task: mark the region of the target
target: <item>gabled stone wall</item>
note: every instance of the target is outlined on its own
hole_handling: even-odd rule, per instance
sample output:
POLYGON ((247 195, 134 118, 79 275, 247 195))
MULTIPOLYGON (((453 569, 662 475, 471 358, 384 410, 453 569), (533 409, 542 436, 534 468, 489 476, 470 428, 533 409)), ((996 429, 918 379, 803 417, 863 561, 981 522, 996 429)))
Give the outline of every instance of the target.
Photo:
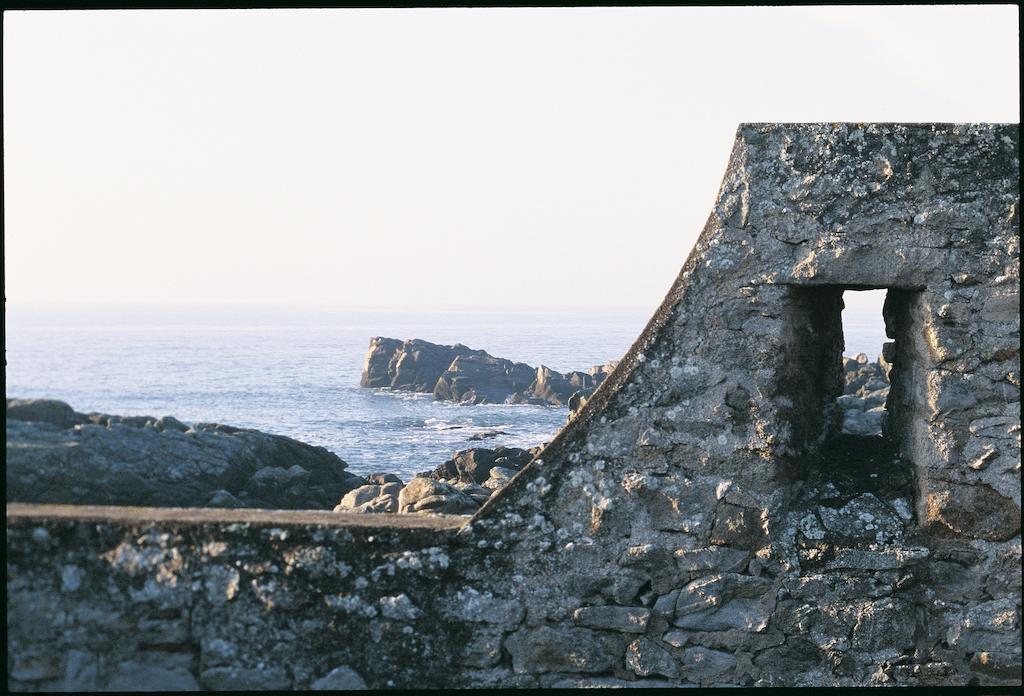
POLYGON ((585 406, 544 451, 455 534, 437 532, 436 543, 408 530, 383 531, 384 547, 348 529, 346 519, 309 521, 276 547, 254 543, 264 524, 208 521, 187 531, 146 511, 102 524, 29 507, 8 516, 10 562, 9 663, 11 688, 52 687, 110 645, 91 643, 61 622, 74 613, 115 613, 123 619, 121 662, 96 666, 96 683, 109 685, 126 663, 141 660, 147 616, 126 587, 206 583, 205 544, 224 542, 227 556, 253 566, 215 617, 195 592, 179 642, 182 671, 209 689, 231 684, 210 677, 210 668, 241 669, 256 683, 282 673, 289 686, 306 689, 337 667, 353 670, 370 686, 765 685, 1020 683, 1019 139, 1016 125, 754 124, 740 127, 716 206, 680 275, 640 338, 585 406), (888 288, 885 316, 892 366, 887 441, 836 438, 835 398, 841 391, 841 293, 866 288, 888 288), (380 572, 371 584, 287 571, 290 557, 332 552, 365 578, 403 548, 419 555, 438 548, 449 563, 437 576, 380 572), (66 564, 78 566, 95 591, 71 601, 59 598, 66 564), (117 564, 116 558, 157 558, 163 533, 184 562, 117 564), (35 666, 45 645, 61 645, 45 677, 35 666), (383 612, 402 592, 419 614, 383 612))

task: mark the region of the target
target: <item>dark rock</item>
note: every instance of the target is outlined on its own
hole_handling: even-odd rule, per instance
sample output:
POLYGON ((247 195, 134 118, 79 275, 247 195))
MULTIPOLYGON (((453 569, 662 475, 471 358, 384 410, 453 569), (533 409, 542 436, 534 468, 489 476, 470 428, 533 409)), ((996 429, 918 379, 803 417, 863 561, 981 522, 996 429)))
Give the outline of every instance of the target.
POLYGON ((852 636, 852 645, 855 649, 871 651, 887 648, 899 651, 907 650, 914 645, 915 621, 913 605, 904 600, 887 597, 864 605, 858 613, 852 636))
POLYGON ((468 438, 468 440, 473 441, 480 441, 500 436, 501 435, 509 435, 504 431, 496 430, 494 431, 487 431, 482 433, 478 433, 473 435, 468 438))
POLYGON ((529 389, 534 380, 535 371, 528 365, 486 355, 459 356, 455 358, 447 369, 438 379, 433 391, 435 398, 465 403, 488 404, 516 402, 528 402, 519 395, 529 389))
POLYGON ((956 535, 992 541, 1002 541, 1011 539, 1019 533, 1021 525, 1020 510, 1014 502, 985 484, 964 485, 947 482, 935 482, 938 489, 929 492, 926 500, 927 522, 939 530, 943 529, 956 535))
POLYGON ((627 633, 644 633, 651 613, 648 609, 641 607, 628 607, 609 605, 577 608, 573 614, 573 620, 576 625, 597 629, 612 630, 627 633))
POLYGON ((404 483, 401 478, 394 474, 390 473, 373 473, 365 476, 367 483, 377 485, 384 485, 390 483, 395 483, 402 484, 404 483))
POLYGON ((533 458, 529 451, 518 448, 500 446, 494 449, 480 448, 473 448, 456 452, 451 459, 442 464, 432 471, 426 473, 423 477, 437 480, 447 480, 482 484, 489 479, 491 470, 498 467, 517 471, 526 465, 533 458))
POLYGON ((679 667, 675 660, 669 652, 648 638, 642 637, 635 640, 629 645, 626 655, 626 666, 639 676, 644 677, 658 675, 676 679, 679 675, 679 667))
POLYGON ((825 528, 845 541, 858 541, 888 543, 899 540, 903 536, 904 522, 893 508, 870 493, 865 493, 839 508, 819 507, 818 514, 825 528))
POLYGON ((696 646, 684 650, 682 659, 684 674, 688 679, 705 684, 729 677, 736 666, 737 661, 734 656, 726 652, 696 646))
POLYGON ((375 337, 370 339, 370 344, 364 361, 364 365, 360 383, 360 387, 378 388, 391 386, 398 355, 403 345, 401 340, 383 337, 375 337))
POLYGON ((432 392, 439 378, 458 356, 487 355, 482 351, 475 351, 460 344, 449 346, 440 345, 417 339, 406 341, 381 337, 376 337, 371 340, 364 364, 360 387, 386 387, 398 390, 420 392, 432 392))
POLYGON ((81 414, 76 413, 71 406, 62 401, 49 399, 6 399, 6 412, 7 418, 21 421, 47 423, 62 428, 69 428, 76 424, 85 422, 85 417, 81 414))
POLYGON ((333 669, 326 675, 314 681, 311 687, 314 690, 339 690, 343 691, 354 690, 363 690, 367 689, 367 685, 359 674, 354 670, 346 665, 342 665, 333 669))
POLYGON ((575 371, 563 374, 544 366, 537 367, 492 356, 481 350, 474 350, 460 344, 449 346, 434 344, 418 339, 406 341, 375 336, 370 342, 360 383, 362 387, 387 388, 433 394, 438 399, 470 403, 525 403, 564 406, 575 392, 591 393, 614 368, 615 363, 593 367, 585 372, 575 371))
POLYGON ((864 437, 882 435, 886 413, 884 409, 867 411, 852 408, 844 412, 841 429, 841 433, 864 437))
POLYGON ((200 681, 203 687, 209 690, 222 691, 282 691, 292 689, 292 684, 284 669, 278 667, 268 668, 217 667, 204 670, 200 675, 200 681))
POLYGON ((235 496, 225 490, 222 489, 217 491, 212 495, 207 504, 208 507, 225 508, 239 508, 244 507, 243 503, 235 496))
POLYGON ((426 478, 415 477, 400 491, 398 498, 398 512, 431 512, 447 514, 466 514, 474 512, 479 506, 472 498, 450 484, 426 478))
POLYGON ((568 402, 570 413, 570 417, 575 416, 585 405, 589 396, 589 390, 578 390, 571 395, 568 402))
POLYGON ((525 628, 512 633, 506 640, 506 648, 511 654, 514 672, 521 673, 565 672, 572 673, 591 673, 609 671, 621 658, 621 643, 608 637, 585 628, 567 627, 556 628, 543 626, 533 629, 525 628))
POLYGON ((176 507, 234 507, 300 509, 331 509, 341 495, 363 484, 365 480, 346 471, 347 464, 331 452, 282 436, 216 424, 195 424, 191 428, 173 418, 131 417, 78 413, 62 402, 45 400, 11 401, 7 412, 6 467, 7 501, 17 502, 176 507))
POLYGON ((737 630, 751 632, 762 632, 768 623, 768 611, 760 599, 771 588, 771 582, 764 578, 728 573, 722 573, 690 582, 678 595, 675 612, 676 616, 674 623, 677 627, 704 631, 737 630))
POLYGON ((755 549, 761 544, 765 536, 761 525, 760 512, 757 508, 743 507, 726 503, 720 503, 716 511, 712 527, 710 540, 712 544, 724 545, 739 549, 755 549))
POLYGON ((970 663, 970 669, 980 674, 998 679, 1015 681, 1018 685, 1021 681, 1022 669, 1021 652, 996 652, 982 651, 973 653, 970 663))
POLYGON ((133 662, 121 663, 104 690, 113 691, 199 691, 199 685, 191 673, 180 667, 176 668, 169 668, 158 664, 152 665, 133 662))

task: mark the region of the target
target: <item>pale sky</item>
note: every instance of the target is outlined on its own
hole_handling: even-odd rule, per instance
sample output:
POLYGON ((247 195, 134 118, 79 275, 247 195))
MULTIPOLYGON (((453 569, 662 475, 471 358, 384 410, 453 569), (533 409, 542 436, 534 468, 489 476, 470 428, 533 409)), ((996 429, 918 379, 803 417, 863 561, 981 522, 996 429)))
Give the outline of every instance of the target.
POLYGON ((740 121, 1019 121, 1017 6, 812 7, 808 8, 614 8, 4 12, 5 290, 9 302, 306 303, 339 305, 655 307, 667 291, 708 216, 740 121))

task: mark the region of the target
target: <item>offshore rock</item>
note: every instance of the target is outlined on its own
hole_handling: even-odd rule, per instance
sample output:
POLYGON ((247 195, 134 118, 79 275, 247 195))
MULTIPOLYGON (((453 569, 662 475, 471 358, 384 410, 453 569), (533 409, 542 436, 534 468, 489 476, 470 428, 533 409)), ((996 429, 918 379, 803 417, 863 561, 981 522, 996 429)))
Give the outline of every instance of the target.
POLYGON ((615 362, 592 367, 586 371, 574 371, 563 374, 542 365, 536 368, 526 364, 492 356, 482 350, 471 349, 461 344, 450 346, 440 345, 417 339, 403 341, 391 338, 377 337, 371 339, 364 363, 360 387, 383 388, 433 394, 436 399, 476 404, 491 403, 566 405, 575 393, 589 395, 615 367, 615 362))
POLYGON ((182 507, 235 507, 301 509, 332 509, 339 496, 363 484, 363 479, 346 471, 347 464, 329 451, 282 436, 216 424, 197 423, 189 427, 173 418, 129 417, 77 412, 61 401, 9 399, 6 424, 6 480, 8 501, 47 503, 182 507))

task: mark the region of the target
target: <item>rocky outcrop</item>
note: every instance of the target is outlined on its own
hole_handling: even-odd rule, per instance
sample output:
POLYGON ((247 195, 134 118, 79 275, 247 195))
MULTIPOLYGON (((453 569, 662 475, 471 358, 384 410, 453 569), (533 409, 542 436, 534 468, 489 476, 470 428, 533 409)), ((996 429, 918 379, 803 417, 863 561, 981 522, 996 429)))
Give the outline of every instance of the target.
POLYGON ((841 414, 841 433, 866 437, 882 434, 887 412, 886 403, 890 389, 888 376, 891 366, 882 355, 874 362, 870 362, 867 356, 863 353, 851 358, 843 357, 844 377, 844 392, 836 401, 841 414))
POLYGON ((330 509, 340 496, 366 482, 345 470, 348 464, 329 451, 282 436, 211 423, 186 424, 171 417, 123 416, 78 412, 62 401, 39 399, 7 399, 6 428, 6 484, 8 501, 105 505, 192 507, 243 507, 297 509, 330 509))
POLYGON ((495 492, 505 486, 518 471, 525 467, 543 447, 539 446, 528 450, 500 446, 494 449, 474 448, 455 452, 453 457, 431 471, 421 472, 406 485, 394 474, 374 474, 368 477, 368 484, 348 492, 334 508, 335 512, 379 513, 384 512, 455 514, 472 514, 495 492))
POLYGON ((540 447, 526 449, 499 446, 493 449, 481 448, 474 448, 458 451, 448 460, 433 470, 418 475, 437 480, 449 480, 458 482, 483 484, 489 479, 494 468, 503 468, 517 472, 527 464, 540 449, 540 447))
POLYGON ((360 386, 370 388, 386 387, 397 390, 429 393, 433 392, 440 375, 448 369, 457 357, 490 357, 484 351, 470 349, 460 343, 450 346, 439 345, 418 339, 403 341, 391 338, 376 337, 371 339, 364 364, 360 386))
POLYGON ((492 356, 481 350, 473 350, 461 344, 450 346, 439 345, 418 339, 403 341, 391 338, 377 337, 371 339, 364 364, 360 386, 426 393, 432 393, 437 399, 476 404, 491 403, 566 405, 574 395, 588 396, 614 368, 615 362, 593 367, 584 372, 574 371, 563 374, 542 365, 536 368, 526 364, 492 356))

